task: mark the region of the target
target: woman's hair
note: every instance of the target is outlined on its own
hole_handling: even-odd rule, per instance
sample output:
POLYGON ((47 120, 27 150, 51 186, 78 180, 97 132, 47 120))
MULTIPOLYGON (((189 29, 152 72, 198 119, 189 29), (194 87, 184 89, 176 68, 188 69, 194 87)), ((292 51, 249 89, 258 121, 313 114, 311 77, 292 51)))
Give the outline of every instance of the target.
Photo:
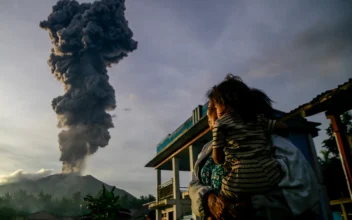
MULTIPOLYGON (((208 113, 207 111, 208 118, 209 116, 216 120, 217 117, 215 105, 210 101, 208 104, 208 113)), ((213 126, 209 124, 209 127, 213 126)), ((209 123, 209 118, 208 121, 209 123)))
POLYGON ((270 119, 274 119, 274 110, 272 107, 272 105, 273 101, 262 91, 258 89, 254 88, 252 88, 252 97, 255 101, 256 105, 257 114, 261 114, 265 116, 266 118, 270 119))
POLYGON ((260 90, 248 87, 242 80, 239 76, 235 76, 231 74, 228 74, 223 82, 209 90, 207 96, 212 102, 224 106, 227 111, 234 114, 239 114, 242 119, 246 121, 251 121, 256 122, 258 114, 262 114, 267 117, 272 118, 273 116, 272 101, 265 93, 260 90))
POLYGON ((213 115, 216 114, 216 109, 214 103, 211 101, 209 101, 208 106, 208 113, 209 115, 213 115))

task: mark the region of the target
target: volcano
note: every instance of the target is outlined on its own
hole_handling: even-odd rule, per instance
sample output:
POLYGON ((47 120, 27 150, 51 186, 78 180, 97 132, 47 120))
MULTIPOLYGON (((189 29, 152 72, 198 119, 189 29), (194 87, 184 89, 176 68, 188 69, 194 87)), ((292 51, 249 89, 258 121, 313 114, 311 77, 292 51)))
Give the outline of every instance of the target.
MULTIPOLYGON (((0 187, 0 197, 7 193, 14 193, 20 190, 24 190, 31 194, 35 195, 41 192, 50 194, 54 197, 59 198, 64 197, 71 198, 74 193, 80 192, 82 196, 89 194, 95 197, 104 184, 107 190, 110 190, 114 187, 101 181, 90 175, 82 176, 77 175, 73 174, 55 174, 36 180, 29 180, 13 183, 2 185, 0 187)), ((134 199, 135 197, 129 193, 122 189, 116 188, 114 191, 115 195, 122 197, 127 197, 127 199, 134 199)))

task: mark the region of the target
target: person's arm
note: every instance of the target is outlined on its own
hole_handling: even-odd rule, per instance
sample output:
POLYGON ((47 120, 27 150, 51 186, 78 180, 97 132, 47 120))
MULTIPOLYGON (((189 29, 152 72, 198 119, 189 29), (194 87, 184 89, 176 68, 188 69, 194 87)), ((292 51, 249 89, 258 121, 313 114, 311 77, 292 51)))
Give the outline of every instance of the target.
POLYGON ((215 163, 219 165, 219 164, 223 164, 225 161, 225 154, 223 148, 213 148, 212 155, 212 157, 215 163))
POLYGON ((287 137, 288 137, 289 133, 289 130, 287 124, 280 121, 275 120, 271 119, 268 119, 264 117, 262 117, 262 119, 266 125, 266 128, 269 135, 274 134, 276 134, 280 136, 287 137))
POLYGON ((273 133, 279 135, 279 136, 288 137, 289 135, 289 128, 287 124, 280 121, 276 121, 275 125, 274 123, 273 133))
POLYGON ((222 126, 218 123, 215 123, 214 126, 213 130, 212 128, 213 138, 213 143, 212 147, 213 149, 212 153, 212 157, 215 163, 218 164, 223 164, 225 160, 224 148, 226 145, 225 137, 224 135, 222 126))

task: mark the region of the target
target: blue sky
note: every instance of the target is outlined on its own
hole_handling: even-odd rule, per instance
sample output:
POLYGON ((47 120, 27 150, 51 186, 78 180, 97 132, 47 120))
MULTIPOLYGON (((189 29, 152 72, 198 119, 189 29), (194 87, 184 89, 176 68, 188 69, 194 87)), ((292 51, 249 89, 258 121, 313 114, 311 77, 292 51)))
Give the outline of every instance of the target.
MULTIPOLYGON (((351 5, 343 0, 278 0, 222 0, 216 1, 202 0, 135 0, 126 2, 126 16, 139 48, 118 64, 109 69, 110 81, 116 92, 117 108, 113 111, 115 128, 110 130, 112 137, 108 146, 100 149, 88 159, 85 173, 137 195, 154 193, 155 185, 155 171, 143 167, 155 155, 157 143, 189 117, 196 106, 205 102, 205 91, 223 79, 228 72, 241 76, 250 86, 262 89, 274 100, 276 109, 288 111, 310 100, 320 93, 348 80, 352 64, 351 5), (132 111, 123 111, 128 107, 132 111)), ((51 74, 47 61, 51 46, 47 32, 39 28, 39 21, 46 19, 56 1, 50 0, 2 0, 0 4, 0 70, 1 74, 0 89, 0 158, 0 180, 15 179, 19 172, 9 178, 8 174, 23 168, 22 176, 33 177, 38 170, 47 168, 36 174, 40 176, 61 171, 57 138, 58 133, 56 116, 50 105, 53 98, 63 94, 63 87, 51 74)), ((317 115, 308 119, 322 123, 322 130, 329 124, 324 115, 317 115)), ((324 129, 314 141, 318 149, 323 138, 324 129)), ((186 186, 190 174, 182 174, 181 186, 186 186)), ((163 174, 163 180, 170 178, 170 173, 163 174)))

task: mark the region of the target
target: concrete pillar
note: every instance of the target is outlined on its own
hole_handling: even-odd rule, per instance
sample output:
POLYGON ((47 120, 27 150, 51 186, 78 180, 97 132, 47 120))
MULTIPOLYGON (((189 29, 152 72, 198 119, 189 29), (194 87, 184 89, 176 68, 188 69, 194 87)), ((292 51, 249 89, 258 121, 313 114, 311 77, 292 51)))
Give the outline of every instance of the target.
MULTIPOLYGON (((161 171, 160 169, 156 169, 156 202, 158 202, 160 198, 159 187, 161 184, 161 171)), ((156 209, 156 220, 161 220, 162 218, 161 214, 161 210, 160 209, 156 209)))
MULTIPOLYGON (((189 148, 190 167, 190 171, 191 181, 192 179, 192 174, 194 170, 194 166, 196 161, 198 157, 199 152, 199 148, 198 150, 194 145, 190 145, 189 148)), ((199 216, 198 218, 193 212, 192 214, 192 218, 195 220, 200 220, 199 216)))
POLYGON ((180 219, 181 218, 181 214, 180 193, 180 187, 179 168, 179 159, 175 157, 173 157, 172 160, 173 178, 173 199, 175 200, 175 204, 173 207, 173 219, 176 220, 180 219))

